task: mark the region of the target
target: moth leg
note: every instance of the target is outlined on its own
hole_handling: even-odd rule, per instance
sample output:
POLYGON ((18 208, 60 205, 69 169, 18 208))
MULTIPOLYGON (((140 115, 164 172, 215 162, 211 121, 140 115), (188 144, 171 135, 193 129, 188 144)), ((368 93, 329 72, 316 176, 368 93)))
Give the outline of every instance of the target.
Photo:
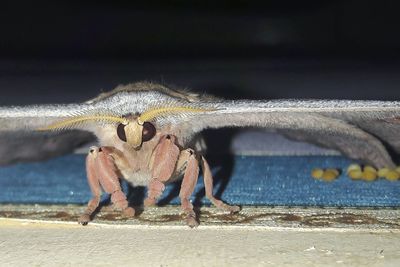
POLYGON ((149 182, 148 187, 148 195, 144 202, 144 206, 149 206, 154 205, 163 192, 165 188, 164 183, 170 179, 174 172, 180 152, 179 148, 176 144, 176 137, 172 135, 166 135, 161 137, 159 143, 156 147, 154 151, 154 158, 152 166, 151 165, 152 178, 149 182))
POLYGON ((92 147, 87 158, 87 168, 89 184, 94 195, 93 199, 88 203, 88 207, 84 214, 80 217, 79 222, 86 225, 90 219, 90 217, 99 204, 100 198, 100 184, 106 193, 111 194, 111 199, 115 207, 122 210, 123 214, 128 217, 133 217, 135 212, 133 208, 128 207, 128 202, 121 188, 116 168, 111 154, 113 149, 109 147, 102 147, 100 148, 92 147))
POLYGON ((86 158, 86 170, 88 183, 90 187, 93 197, 88 203, 88 205, 85 211, 78 220, 79 224, 85 225, 89 222, 92 214, 97 208, 99 204, 101 195, 101 189, 100 182, 98 178, 97 170, 95 165, 95 161, 97 156, 97 149, 98 148, 94 147, 90 149, 89 153, 86 158))
POLYGON ((198 223, 195 212, 194 212, 192 203, 190 201, 190 196, 192 195, 198 180, 199 172, 199 162, 195 154, 194 150, 188 149, 183 151, 182 152, 177 165, 181 165, 179 163, 186 165, 186 167, 181 185, 179 196, 181 200, 181 206, 186 216, 186 221, 188 225, 192 228, 198 226, 198 223))
POLYGON ((112 147, 101 147, 98 152, 97 161, 97 167, 100 175, 99 176, 100 183, 106 193, 111 194, 111 200, 116 208, 122 210, 123 215, 130 217, 134 217, 135 211, 132 207, 128 207, 128 202, 126 197, 121 188, 118 172, 111 154, 113 154, 114 150, 112 147))
POLYGON ((218 208, 224 210, 234 213, 240 211, 240 207, 239 206, 229 205, 214 197, 213 192, 213 179, 211 171, 209 166, 205 158, 202 155, 201 162, 203 171, 205 188, 206 197, 218 208))

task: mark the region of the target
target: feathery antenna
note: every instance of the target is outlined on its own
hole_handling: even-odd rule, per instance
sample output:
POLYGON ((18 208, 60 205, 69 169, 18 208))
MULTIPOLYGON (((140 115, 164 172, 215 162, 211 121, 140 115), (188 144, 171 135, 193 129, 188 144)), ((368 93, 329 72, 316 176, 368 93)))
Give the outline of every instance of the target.
POLYGON ((88 115, 84 116, 78 116, 67 119, 57 122, 54 123, 48 126, 37 129, 40 131, 55 130, 61 130, 71 128, 80 124, 81 123, 88 121, 109 121, 111 122, 127 124, 128 123, 127 119, 121 117, 110 115, 88 115))
MULTIPOLYGON (((93 115, 83 115, 73 116, 69 118, 49 125, 45 127, 39 128, 38 131, 61 130, 72 128, 82 123, 90 121, 109 122, 128 124, 129 120, 120 116, 95 114, 93 115)), ((141 125, 145 122, 166 114, 177 113, 205 112, 213 111, 216 109, 195 108, 191 107, 179 106, 167 106, 165 107, 160 107, 152 108, 148 110, 143 113, 137 118, 137 122, 141 125)))
POLYGON ((139 124, 143 124, 144 122, 149 121, 153 119, 158 116, 166 114, 175 113, 196 112, 201 112, 214 111, 215 109, 194 108, 190 107, 180 106, 172 106, 170 107, 163 107, 155 108, 148 110, 141 114, 139 118, 138 117, 138 122, 139 124))

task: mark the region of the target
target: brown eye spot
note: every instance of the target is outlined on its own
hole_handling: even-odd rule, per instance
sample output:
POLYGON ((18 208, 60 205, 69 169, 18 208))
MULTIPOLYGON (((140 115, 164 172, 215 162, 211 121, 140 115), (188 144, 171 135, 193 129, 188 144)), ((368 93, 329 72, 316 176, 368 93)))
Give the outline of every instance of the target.
POLYGON ((154 137, 156 133, 156 129, 154 125, 152 123, 148 122, 144 122, 143 126, 142 139, 143 142, 146 142, 150 140, 154 137))
POLYGON ((125 130, 126 129, 124 129, 126 125, 125 125, 121 123, 120 123, 117 128, 117 134, 120 140, 124 141, 125 143, 127 140, 125 130))

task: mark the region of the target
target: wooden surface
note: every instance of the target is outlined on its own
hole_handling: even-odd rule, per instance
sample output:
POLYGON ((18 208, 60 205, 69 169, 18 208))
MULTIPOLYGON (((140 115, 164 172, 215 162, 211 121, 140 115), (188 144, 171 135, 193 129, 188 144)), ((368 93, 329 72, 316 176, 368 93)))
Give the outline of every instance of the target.
POLYGON ((190 229, 182 223, 179 208, 174 206, 147 209, 134 219, 124 220, 109 208, 103 209, 97 216, 94 222, 85 227, 76 224, 76 217, 82 210, 82 206, 24 206, 2 205, 0 209, 0 266, 189 266, 323 266, 398 266, 400 261, 400 210, 319 209, 244 207, 242 212, 236 215, 229 215, 218 212, 213 208, 201 208, 201 225, 195 229, 190 229))

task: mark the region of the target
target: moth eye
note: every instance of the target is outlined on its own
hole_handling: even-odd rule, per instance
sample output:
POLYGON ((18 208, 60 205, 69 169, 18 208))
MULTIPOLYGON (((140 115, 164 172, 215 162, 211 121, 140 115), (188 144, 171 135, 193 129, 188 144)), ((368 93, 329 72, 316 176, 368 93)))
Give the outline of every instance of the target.
POLYGON ((156 133, 156 129, 154 125, 152 123, 148 122, 144 122, 143 126, 142 139, 143 142, 146 142, 150 140, 154 137, 156 133))
POLYGON ((117 126, 117 135, 121 141, 127 142, 127 141, 125 130, 125 126, 127 126, 121 123, 117 126))

